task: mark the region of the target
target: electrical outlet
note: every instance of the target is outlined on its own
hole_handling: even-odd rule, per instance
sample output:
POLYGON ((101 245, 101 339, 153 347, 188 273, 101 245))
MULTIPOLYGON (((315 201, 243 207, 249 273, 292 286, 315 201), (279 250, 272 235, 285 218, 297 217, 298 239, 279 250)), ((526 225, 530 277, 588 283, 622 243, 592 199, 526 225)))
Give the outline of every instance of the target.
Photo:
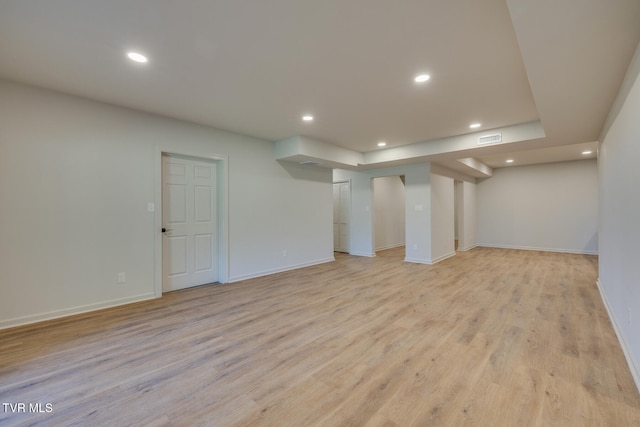
POLYGON ((287 256, 287 251, 286 249, 282 251, 282 256, 285 257, 287 256))
POLYGON ((125 272, 121 272, 117 274, 117 282, 118 284, 122 284, 126 282, 126 274, 125 272))

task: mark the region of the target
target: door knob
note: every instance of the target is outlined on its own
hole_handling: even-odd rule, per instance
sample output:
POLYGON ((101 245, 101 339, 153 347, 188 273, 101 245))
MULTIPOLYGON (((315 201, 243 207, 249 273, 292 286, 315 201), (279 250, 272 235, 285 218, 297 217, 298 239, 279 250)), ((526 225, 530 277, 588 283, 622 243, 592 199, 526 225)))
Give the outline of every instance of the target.
POLYGON ((162 230, 161 228, 162 233, 165 233, 172 230, 163 227, 162 230))

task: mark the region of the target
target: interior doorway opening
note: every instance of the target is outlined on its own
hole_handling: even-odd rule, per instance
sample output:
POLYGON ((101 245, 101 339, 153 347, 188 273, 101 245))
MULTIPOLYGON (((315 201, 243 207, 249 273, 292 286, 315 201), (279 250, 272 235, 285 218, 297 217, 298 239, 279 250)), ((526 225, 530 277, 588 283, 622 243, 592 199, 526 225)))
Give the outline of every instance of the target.
POLYGON ((373 230, 374 252, 406 246, 405 194, 405 179, 404 175, 397 175, 395 176, 389 176, 372 178, 373 205, 373 230))

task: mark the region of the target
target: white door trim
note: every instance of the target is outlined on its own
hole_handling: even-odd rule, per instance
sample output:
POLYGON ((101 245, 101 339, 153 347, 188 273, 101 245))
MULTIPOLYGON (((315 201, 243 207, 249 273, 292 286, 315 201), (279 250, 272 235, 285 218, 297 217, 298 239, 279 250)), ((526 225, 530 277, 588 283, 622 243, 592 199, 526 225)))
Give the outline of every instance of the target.
POLYGON ((154 224, 154 277, 155 297, 161 297, 163 273, 162 268, 162 235, 161 231, 162 225, 162 154, 187 156, 216 162, 217 166, 218 220, 218 251, 219 283, 228 283, 230 261, 229 256, 229 218, 228 211, 229 207, 228 176, 228 156, 210 153, 177 150, 172 148, 164 148, 156 146, 154 156, 154 203, 155 207, 154 224))

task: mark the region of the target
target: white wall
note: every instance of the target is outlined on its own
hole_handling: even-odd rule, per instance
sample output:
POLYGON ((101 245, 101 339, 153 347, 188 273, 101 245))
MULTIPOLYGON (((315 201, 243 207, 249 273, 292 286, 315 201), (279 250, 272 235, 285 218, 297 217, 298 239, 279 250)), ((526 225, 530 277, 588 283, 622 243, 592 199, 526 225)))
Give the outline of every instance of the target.
POLYGON ((458 194, 459 198, 458 203, 458 250, 463 251, 470 250, 476 246, 477 221, 476 206, 476 184, 464 181, 457 183, 458 187, 458 194))
POLYGON ((216 154, 228 157, 228 212, 229 258, 228 279, 232 281, 333 259, 332 226, 332 187, 331 170, 275 162, 273 144, 269 142, 56 93, 0 80, 0 292, 0 328, 153 297, 156 268, 154 248, 160 236, 154 213, 147 212, 147 204, 152 201, 160 208, 160 200, 156 200, 157 148, 204 156, 216 154), (116 285, 116 273, 127 272, 127 284, 116 285))
POLYGON ((349 227, 349 253, 353 255, 375 257, 373 234, 372 232, 373 222, 373 218, 372 214, 373 196, 371 189, 371 177, 367 174, 344 170, 333 170, 333 182, 349 181, 351 184, 351 199, 349 227))
POLYGON ((373 202, 372 179, 377 177, 405 175, 405 229, 406 255, 405 260, 410 262, 431 263, 431 212, 430 177, 431 163, 404 166, 361 171, 334 170, 333 175, 334 181, 350 181, 352 192, 350 231, 350 251, 351 255, 370 256, 375 256, 373 234, 373 202))
POLYGON ((640 298, 640 168, 640 49, 639 45, 620 92, 608 119, 608 128, 600 146, 599 172, 600 202, 599 286, 624 350, 637 385, 640 390, 640 298))
POLYGON ((478 246, 486 246, 594 254, 598 252, 598 177, 596 160, 581 160, 576 161, 527 166, 518 166, 495 169, 492 177, 477 183, 477 218, 478 246))
POLYGON ((455 242, 454 224, 455 220, 454 203, 454 182, 453 178, 431 173, 430 181, 431 183, 431 256, 430 263, 434 263, 449 257, 455 255, 454 240, 455 242))
POLYGON ((431 163, 407 166, 403 167, 406 169, 405 174, 405 239, 406 243, 405 252, 405 261, 417 263, 431 263, 431 235, 432 231, 431 224, 431 163))
POLYGON ((374 230, 375 250, 382 250, 405 245, 405 206, 404 185, 400 176, 376 177, 373 181, 374 230))
POLYGON ((405 262, 432 264, 455 254, 454 247, 454 179, 431 172, 431 163, 419 164, 361 171, 334 170, 334 181, 352 181, 352 200, 351 233, 351 255, 374 256, 373 233, 373 217, 371 207, 373 202, 372 179, 379 177, 405 175, 405 262))
POLYGON ((454 236, 457 241, 459 237, 459 231, 460 223, 462 219, 462 214, 461 216, 460 210, 462 203, 462 181, 454 181, 454 236))

